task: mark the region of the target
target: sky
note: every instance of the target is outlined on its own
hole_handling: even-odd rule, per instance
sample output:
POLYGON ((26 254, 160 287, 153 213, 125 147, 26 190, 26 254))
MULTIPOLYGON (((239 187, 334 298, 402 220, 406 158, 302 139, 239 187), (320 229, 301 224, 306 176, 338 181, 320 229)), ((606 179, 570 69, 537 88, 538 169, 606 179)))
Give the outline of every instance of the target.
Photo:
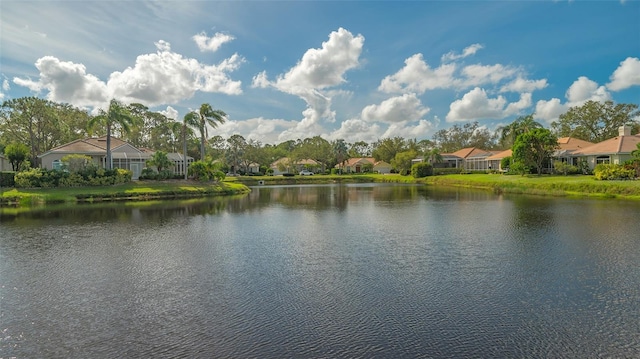
POLYGON ((491 131, 529 113, 546 127, 568 109, 590 100, 640 104, 640 0, 577 1, 318 1, 108 1, 57 1, 1 0, 0 11, 0 101, 35 95, 56 102, 68 103, 95 113, 113 98, 126 103, 141 103, 178 121, 205 102, 229 115, 226 122, 211 132, 227 138, 235 134, 270 145, 319 135, 328 140, 375 142, 383 138, 431 139, 436 131, 475 121, 491 131))

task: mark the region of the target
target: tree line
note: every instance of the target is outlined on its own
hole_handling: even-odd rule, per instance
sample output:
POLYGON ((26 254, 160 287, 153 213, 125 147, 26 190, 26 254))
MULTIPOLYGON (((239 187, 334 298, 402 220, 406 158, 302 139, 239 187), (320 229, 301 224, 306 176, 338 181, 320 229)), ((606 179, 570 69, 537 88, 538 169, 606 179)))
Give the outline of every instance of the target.
POLYGON ((640 132, 638 105, 589 101, 581 106, 572 107, 547 129, 533 118, 532 114, 519 117, 509 124, 492 131, 475 122, 454 125, 436 132, 431 139, 406 139, 401 137, 383 138, 371 143, 360 141, 349 143, 342 139, 329 141, 319 136, 268 144, 236 134, 226 138, 208 132, 227 120, 227 114, 207 103, 202 104, 197 110, 187 113, 182 120, 174 120, 139 103, 124 104, 116 100, 111 100, 107 109, 101 109, 96 116, 68 104, 58 103, 36 97, 25 97, 3 101, 0 110, 0 151, 7 157, 15 158, 16 153, 25 155, 25 166, 39 167, 38 156, 53 148, 78 139, 95 136, 107 136, 107 166, 111 166, 110 155, 110 137, 115 136, 139 148, 147 148, 168 153, 179 152, 203 160, 223 162, 228 170, 241 173, 247 171, 251 165, 258 164, 263 172, 275 161, 286 156, 292 160, 313 159, 321 165, 315 170, 324 172, 350 158, 369 157, 390 163, 398 172, 409 171, 413 158, 422 157, 432 162, 438 161, 443 153, 451 153, 463 148, 475 147, 487 150, 512 149, 520 135, 535 130, 553 138, 572 137, 592 142, 597 142, 616 136, 619 126, 630 125, 634 134, 640 132))

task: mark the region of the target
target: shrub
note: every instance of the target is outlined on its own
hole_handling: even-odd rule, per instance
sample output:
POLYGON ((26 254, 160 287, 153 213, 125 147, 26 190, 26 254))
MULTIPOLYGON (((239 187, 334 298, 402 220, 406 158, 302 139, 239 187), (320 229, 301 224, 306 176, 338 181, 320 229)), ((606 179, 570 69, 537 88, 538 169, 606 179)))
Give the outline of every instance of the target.
POLYGON ((553 164, 554 171, 557 173, 565 175, 578 173, 579 171, 578 167, 572 165, 566 162, 560 161, 554 161, 553 164))
POLYGON ((152 168, 148 167, 145 167, 141 172, 141 173, 139 178, 143 180, 153 180, 157 179, 158 175, 156 171, 152 168))
POLYGON ((43 170, 39 168, 32 168, 32 169, 17 173, 15 176, 15 186, 19 188, 29 188, 40 187, 41 181, 43 174, 43 170))
POLYGON ((525 163, 518 161, 516 161, 511 163, 509 170, 510 173, 519 174, 523 176, 527 173, 531 172, 530 171, 530 168, 524 164, 525 163))
POLYGON ((415 163, 411 168, 411 175, 415 178, 420 178, 433 175, 433 168, 430 164, 423 162, 419 162, 421 163, 415 163))
POLYGON ((202 161, 194 161, 189 167, 188 174, 196 180, 203 181, 223 180, 225 178, 225 174, 219 168, 221 167, 217 164, 212 162, 202 161))
POLYGON ((15 185, 15 172, 0 172, 0 187, 14 187, 15 185))
POLYGON ((508 156, 501 159, 500 166, 501 169, 507 169, 511 167, 512 160, 512 156, 508 156))
POLYGON ((97 167, 92 161, 90 156, 75 154, 70 154, 70 155, 63 156, 61 160, 64 165, 64 169, 65 169, 72 173, 78 173, 84 171, 88 167, 97 167))
POLYGON ((435 175, 439 175, 456 174, 460 174, 463 169, 459 168, 432 168, 434 176, 435 175))
POLYGON ((627 180, 635 178, 635 170, 632 168, 628 168, 622 165, 616 164, 600 164, 596 166, 594 171, 594 175, 597 180, 627 180))

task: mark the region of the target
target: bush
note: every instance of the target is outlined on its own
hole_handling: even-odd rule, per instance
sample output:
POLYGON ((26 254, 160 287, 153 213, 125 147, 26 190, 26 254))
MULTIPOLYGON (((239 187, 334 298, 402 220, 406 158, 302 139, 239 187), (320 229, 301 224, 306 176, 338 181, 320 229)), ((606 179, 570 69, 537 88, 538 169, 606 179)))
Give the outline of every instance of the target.
POLYGON ((512 160, 512 156, 508 156, 501 159, 500 166, 501 169, 506 169, 511 167, 512 160))
POLYGON ((77 173, 72 173, 64 171, 54 170, 50 170, 35 168, 15 174, 15 186, 19 188, 34 188, 39 187, 43 188, 66 187, 89 186, 102 186, 126 183, 131 181, 132 172, 122 169, 106 170, 93 167, 77 173))
POLYGON ((635 170, 632 168, 628 168, 622 165, 616 164, 598 164, 594 171, 594 175, 597 180, 629 180, 635 178, 635 170))
POLYGON ((15 172, 0 172, 0 187, 14 187, 15 185, 15 172))
POLYGON ((415 163, 411 168, 411 175, 415 178, 420 178, 433 175, 433 169, 432 165, 424 162, 419 162, 421 163, 415 163))
POLYGON ((561 161, 554 161, 553 164, 554 171, 557 173, 565 175, 579 173, 579 171, 578 167, 569 164, 569 163, 561 161))
POLYGON ((140 176, 139 178, 143 180, 154 180, 158 178, 158 174, 154 169, 149 167, 145 167, 141 172, 140 176))
POLYGON ((196 180, 203 181, 207 181, 222 180, 225 178, 225 174, 220 170, 220 166, 216 163, 204 161, 195 161, 189 166, 188 173, 191 176, 196 180))

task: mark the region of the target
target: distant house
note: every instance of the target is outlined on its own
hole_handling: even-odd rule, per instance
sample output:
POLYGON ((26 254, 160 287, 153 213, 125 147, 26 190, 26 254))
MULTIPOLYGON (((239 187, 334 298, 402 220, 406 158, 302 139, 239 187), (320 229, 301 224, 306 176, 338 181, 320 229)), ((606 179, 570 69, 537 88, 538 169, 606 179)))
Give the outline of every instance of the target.
POLYGON ((613 138, 576 150, 571 154, 577 158, 586 160, 590 168, 594 169, 597 164, 621 164, 633 157, 631 153, 635 150, 640 142, 640 135, 631 135, 631 127, 622 125, 619 129, 619 135, 613 138))
POLYGON ((580 157, 576 153, 583 149, 587 148, 594 145, 592 142, 570 137, 563 137, 558 139, 558 144, 559 148, 555 152, 553 156, 554 159, 562 161, 572 165, 577 165, 580 157))
POLYGON ((344 173, 356 173, 373 172, 386 174, 391 172, 392 166, 388 163, 384 161, 377 161, 371 157, 363 157, 359 158, 351 158, 343 162, 336 165, 335 168, 340 169, 344 173))
MULTIPOLYGON (((41 160, 41 167, 49 170, 62 168, 62 158, 68 155, 75 154, 89 156, 93 162, 103 168, 106 168, 106 136, 94 138, 79 139, 52 149, 38 156, 41 160)), ((155 151, 147 149, 140 149, 116 137, 111 137, 111 148, 113 168, 119 168, 132 171, 132 179, 138 179, 142 170, 146 165, 146 161, 152 158, 155 151)), ((175 153, 170 153, 166 155, 174 164, 173 172, 178 175, 184 174, 185 157, 181 154, 175 153)), ((192 157, 186 156, 187 167, 193 161, 192 157)))
POLYGON ((13 169, 11 164, 7 158, 1 153, 0 154, 0 171, 12 171, 13 169))
POLYGON ((314 172, 321 166, 318 162, 312 159, 306 159, 295 161, 287 157, 283 157, 271 163, 270 167, 273 171, 273 175, 281 175, 286 173, 290 173, 294 174, 304 169, 314 172))
POLYGON ((452 153, 445 153, 441 154, 443 161, 437 164, 434 164, 434 167, 445 168, 463 168, 467 170, 476 170, 478 171, 489 170, 489 163, 488 158, 500 152, 497 151, 489 151, 473 147, 464 148, 452 153))
POLYGON ((491 170, 500 171, 507 171, 507 168, 502 168, 501 164, 503 159, 507 157, 511 157, 512 155, 512 151, 513 150, 509 149, 508 150, 502 151, 487 157, 488 165, 491 170))

